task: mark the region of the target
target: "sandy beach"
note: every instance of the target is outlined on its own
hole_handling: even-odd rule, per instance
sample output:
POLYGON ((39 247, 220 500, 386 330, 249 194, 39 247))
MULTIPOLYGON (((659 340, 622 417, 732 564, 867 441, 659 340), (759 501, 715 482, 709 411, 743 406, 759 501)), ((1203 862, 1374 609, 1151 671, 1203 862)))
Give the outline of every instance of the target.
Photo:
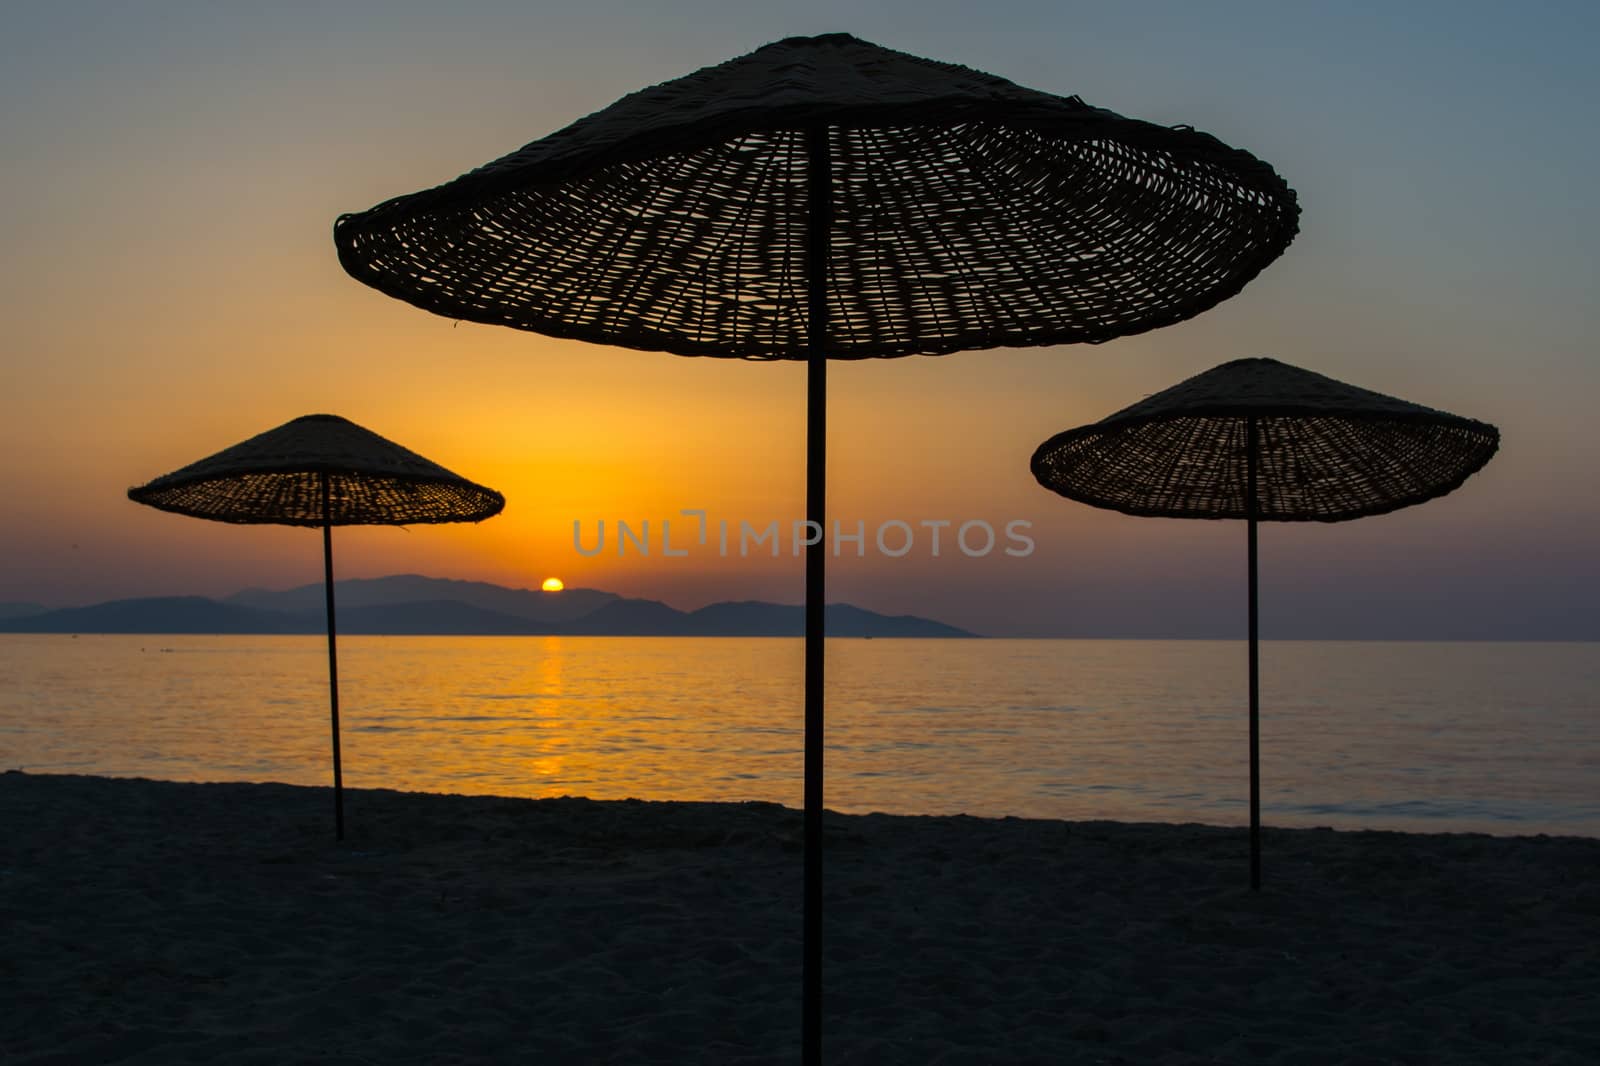
MULTIPOLYGON (((0 776, 0 885, 6 948, 0 967, 0 1059, 8 1063, 779 1063, 796 1061, 798 1045, 800 814, 776 805, 513 799, 347 790, 348 840, 332 840, 331 790, 268 784, 197 784, 10 772, 0 776)), ((830 814, 827 839, 825 1056, 835 1063, 1595 1063, 1600 1047, 1600 839, 1278 830, 1265 834, 1265 891, 1249 892, 1244 831, 1214 827, 830 814)))

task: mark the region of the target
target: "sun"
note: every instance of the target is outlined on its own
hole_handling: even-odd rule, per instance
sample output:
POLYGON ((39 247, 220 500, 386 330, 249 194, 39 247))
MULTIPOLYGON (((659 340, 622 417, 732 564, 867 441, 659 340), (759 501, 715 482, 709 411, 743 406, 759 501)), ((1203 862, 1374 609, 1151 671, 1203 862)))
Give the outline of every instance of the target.
POLYGON ((564 582, 560 579, 555 577, 551 577, 544 580, 541 587, 543 591, 550 592, 558 592, 564 590, 564 582))

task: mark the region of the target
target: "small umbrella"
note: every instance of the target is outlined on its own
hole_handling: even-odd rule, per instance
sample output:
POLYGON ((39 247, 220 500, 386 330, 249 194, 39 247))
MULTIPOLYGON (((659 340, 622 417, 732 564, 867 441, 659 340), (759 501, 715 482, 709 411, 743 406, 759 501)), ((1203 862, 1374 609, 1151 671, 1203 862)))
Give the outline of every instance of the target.
POLYGON ((277 524, 322 527, 323 537, 336 827, 338 840, 344 837, 334 590, 331 531, 333 525, 477 522, 499 513, 505 505, 501 494, 467 480, 358 425, 332 414, 305 415, 127 492, 130 499, 165 511, 235 524, 277 524))
POLYGON ((1037 447, 1030 464, 1038 483, 1072 500, 1137 516, 1247 520, 1249 671, 1249 738, 1252 889, 1260 887, 1257 572, 1257 521, 1333 522, 1386 513, 1448 494, 1489 461, 1499 445, 1496 427, 1356 387, 1268 358, 1246 358, 1222 364, 1095 423, 1059 433, 1037 447))
MULTIPOLYGON (((1298 230, 1295 195, 1269 165, 1190 128, 1157 126, 963 67, 899 53, 840 33, 787 39, 633 95, 449 183, 337 219, 334 242, 347 273, 384 293, 443 316, 638 349, 760 360, 806 360, 808 369, 806 518, 825 529, 826 361, 1108 340, 1185 320, 1233 295, 1283 252, 1298 230)), ((805 717, 804 1059, 820 1057, 821 877, 824 547, 820 539, 806 553, 805 717)))

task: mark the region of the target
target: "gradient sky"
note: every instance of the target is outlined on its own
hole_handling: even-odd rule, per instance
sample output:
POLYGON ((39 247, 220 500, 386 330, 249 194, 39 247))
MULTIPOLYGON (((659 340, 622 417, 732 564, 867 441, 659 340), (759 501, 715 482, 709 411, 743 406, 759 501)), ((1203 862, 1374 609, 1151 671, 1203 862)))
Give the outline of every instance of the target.
POLYGON ((1297 191, 1304 212, 1297 242, 1240 295, 1191 322, 1108 344, 831 365, 829 509, 842 520, 1032 521, 1033 556, 845 558, 831 565, 828 597, 891 613, 920 613, 994 635, 1238 635, 1244 626, 1242 523, 1135 519, 1072 504, 1037 487, 1026 464, 1037 443, 1230 358, 1262 354, 1501 427, 1502 453, 1454 495, 1391 515, 1329 526, 1263 525, 1261 543, 1264 636, 1600 638, 1597 250, 1600 246, 1600 144, 1593 135, 1600 8, 1588 3, 1242 4, 697 2, 668 5, 597 3, 45 4, 0 15, 0 319, 5 374, 0 395, 0 598, 61 606, 154 594, 223 595, 248 585, 288 587, 320 578, 320 539, 307 530, 197 522, 130 504, 124 490, 303 413, 340 413, 508 496, 505 515, 478 526, 338 531, 340 576, 412 572, 535 587, 546 576, 692 608, 720 599, 801 600, 800 559, 578 555, 571 524, 673 518, 685 507, 735 521, 796 518, 803 510, 804 367, 681 358, 580 344, 433 317, 354 282, 338 267, 330 234, 335 215, 448 180, 636 90, 793 35, 841 31, 1160 123, 1187 123, 1268 160, 1297 191))

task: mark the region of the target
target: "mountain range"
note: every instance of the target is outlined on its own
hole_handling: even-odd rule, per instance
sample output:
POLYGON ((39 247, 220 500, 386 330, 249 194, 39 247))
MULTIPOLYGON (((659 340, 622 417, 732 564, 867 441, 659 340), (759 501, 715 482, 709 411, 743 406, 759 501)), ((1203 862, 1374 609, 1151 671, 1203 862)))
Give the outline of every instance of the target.
MULTIPOLYGON (((415 575, 336 581, 337 627, 340 633, 399 635, 747 636, 801 636, 804 631, 804 607, 755 601, 720 602, 686 613, 658 601, 628 598, 600 590, 577 588, 554 593, 415 575)), ((0 632, 286 634, 325 632, 324 585, 314 584, 286 590, 247 589, 220 600, 198 597, 153 597, 112 601, 91 606, 50 610, 36 604, 0 603, 0 632)), ((825 625, 828 635, 843 637, 972 637, 977 635, 940 622, 908 615, 888 616, 841 603, 826 606, 825 625)))

